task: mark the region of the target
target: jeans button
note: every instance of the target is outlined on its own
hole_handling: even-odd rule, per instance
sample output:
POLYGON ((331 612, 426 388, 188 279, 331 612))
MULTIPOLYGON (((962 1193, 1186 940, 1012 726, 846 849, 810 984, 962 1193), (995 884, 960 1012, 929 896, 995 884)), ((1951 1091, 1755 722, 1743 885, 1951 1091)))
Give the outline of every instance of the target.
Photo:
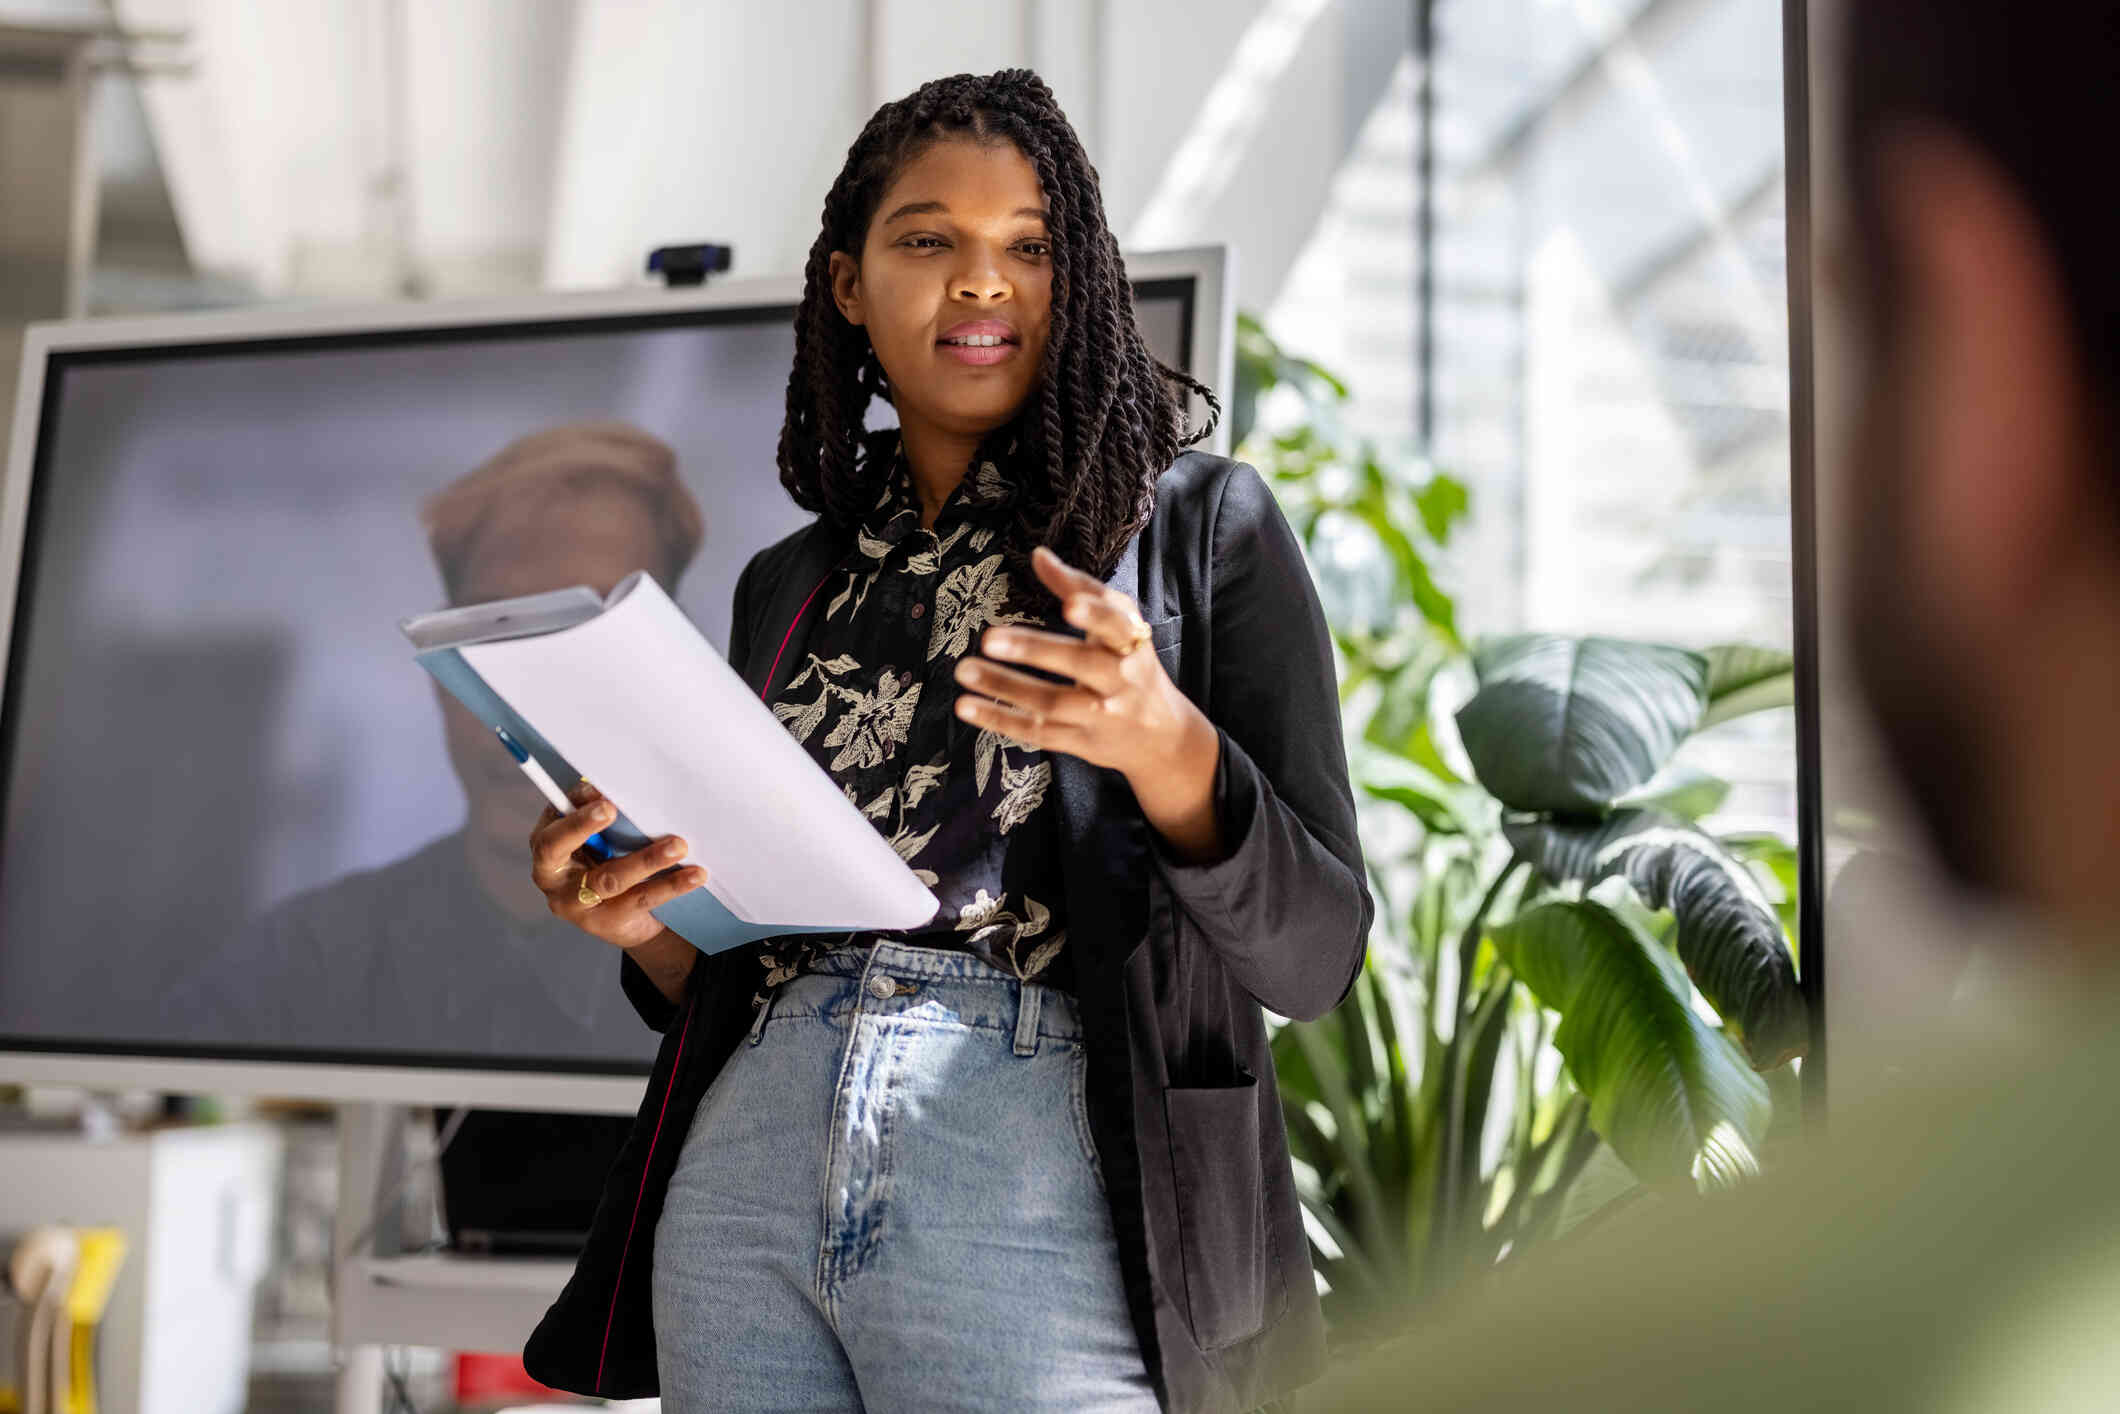
POLYGON ((887 974, 871 974, 868 986, 872 994, 879 999, 886 999, 896 995, 896 983, 887 974))

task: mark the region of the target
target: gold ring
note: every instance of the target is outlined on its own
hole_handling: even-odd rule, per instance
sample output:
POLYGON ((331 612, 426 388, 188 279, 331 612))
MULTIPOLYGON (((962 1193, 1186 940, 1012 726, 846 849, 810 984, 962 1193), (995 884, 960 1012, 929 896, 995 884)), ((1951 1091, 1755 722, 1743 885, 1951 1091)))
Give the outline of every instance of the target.
POLYGON ((599 905, 602 901, 602 896, 588 884, 588 871, 584 870, 577 891, 577 897, 579 902, 586 906, 593 907, 599 905))
POLYGON ((1152 632, 1148 623, 1137 617, 1133 620, 1130 636, 1122 653, 1129 654, 1137 650, 1151 638, 1152 632))

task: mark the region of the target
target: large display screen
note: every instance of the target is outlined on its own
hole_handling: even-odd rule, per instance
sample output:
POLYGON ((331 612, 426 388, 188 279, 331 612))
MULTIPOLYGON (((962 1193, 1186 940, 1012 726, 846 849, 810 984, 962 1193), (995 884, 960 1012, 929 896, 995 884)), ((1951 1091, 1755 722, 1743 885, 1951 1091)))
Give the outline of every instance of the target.
MULTIPOLYGON (((415 665, 398 620, 442 606, 585 583, 602 591, 634 568, 649 567, 716 647, 726 647, 732 585, 752 553, 809 520, 780 487, 774 462, 794 344, 788 304, 593 319, 54 352, 47 362, 0 738, 0 1046, 92 1052, 643 1073, 658 1041, 621 994, 614 949, 552 917, 528 877, 527 840, 544 802, 501 747, 415 665)), ((1136 289, 1143 333, 1164 361, 1189 368, 1193 282, 1163 279, 1136 289)))

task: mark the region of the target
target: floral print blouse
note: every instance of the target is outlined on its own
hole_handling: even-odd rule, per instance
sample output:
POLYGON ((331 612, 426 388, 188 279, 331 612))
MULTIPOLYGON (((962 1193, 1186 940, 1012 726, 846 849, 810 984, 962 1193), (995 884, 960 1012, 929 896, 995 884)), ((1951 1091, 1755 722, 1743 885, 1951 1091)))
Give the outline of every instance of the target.
POLYGON ((938 898, 939 908, 928 924, 902 930, 784 934, 764 940, 759 1000, 826 951, 887 937, 928 947, 961 948, 1016 977, 1074 990, 1061 904, 1060 849, 1047 799, 1052 769, 1045 753, 957 716, 955 666, 992 624, 1045 622, 1007 606, 1011 586, 999 543, 1017 484, 1002 464, 987 460, 970 469, 942 507, 932 528, 926 528, 901 449, 847 557, 827 581, 822 617, 810 630, 803 660, 772 702, 771 709, 938 898))

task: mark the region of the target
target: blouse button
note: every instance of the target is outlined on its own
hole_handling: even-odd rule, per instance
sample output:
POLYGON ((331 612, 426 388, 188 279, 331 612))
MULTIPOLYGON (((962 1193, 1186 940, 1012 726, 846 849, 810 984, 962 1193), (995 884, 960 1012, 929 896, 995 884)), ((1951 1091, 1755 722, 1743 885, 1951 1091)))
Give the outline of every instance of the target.
POLYGON ((915 602, 910 609, 911 616, 916 619, 924 615, 925 609, 924 603, 919 602, 915 602))

